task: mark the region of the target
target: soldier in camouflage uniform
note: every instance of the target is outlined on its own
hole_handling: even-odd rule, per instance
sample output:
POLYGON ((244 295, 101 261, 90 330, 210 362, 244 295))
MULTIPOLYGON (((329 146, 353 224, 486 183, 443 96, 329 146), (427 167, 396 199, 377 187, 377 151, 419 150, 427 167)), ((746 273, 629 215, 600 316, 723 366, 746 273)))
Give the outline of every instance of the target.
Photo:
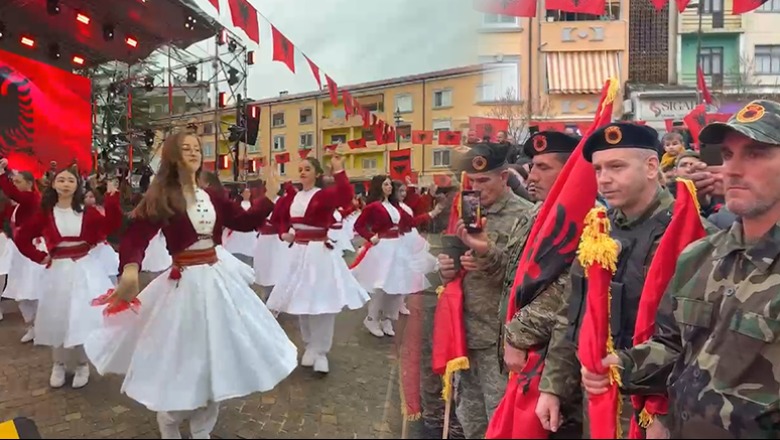
MULTIPOLYGON (((506 251, 517 238, 509 235, 522 215, 532 208, 532 204, 511 192, 507 186, 508 173, 506 159, 506 149, 499 145, 482 143, 476 145, 463 156, 462 167, 468 174, 474 189, 480 192, 480 199, 486 221, 483 232, 468 234, 461 222, 458 228, 457 235, 470 250, 460 259, 462 266, 467 272, 463 280, 464 302, 464 319, 470 369, 460 372, 456 413, 467 438, 483 438, 490 418, 504 394, 507 378, 495 360, 500 323, 496 315, 500 301, 500 293, 508 256, 506 251)), ((444 281, 453 279, 455 275, 454 260, 442 253, 439 257, 440 272, 444 281)))
MULTIPOLYGON (((532 158, 532 167, 527 180, 529 184, 529 192, 538 203, 518 224, 511 237, 523 237, 511 248, 503 288, 503 300, 498 319, 505 320, 508 303, 517 268, 530 230, 544 201, 566 162, 578 145, 580 138, 553 131, 537 132, 527 140, 523 148, 525 155, 532 158)), ((517 311, 512 320, 508 322, 504 328, 502 340, 499 347, 504 349, 501 357, 508 369, 520 373, 525 366, 529 351, 543 348, 548 344, 558 309, 563 301, 564 286, 568 276, 568 269, 556 280, 539 293, 532 301, 517 311)), ((581 434, 581 397, 576 393, 565 401, 565 413, 569 416, 559 431, 561 438, 578 438, 581 434)))
MULTIPOLYGON (((613 307, 611 317, 611 328, 616 348, 631 347, 637 310, 645 275, 661 237, 671 219, 671 210, 674 200, 671 194, 658 183, 660 145, 657 133, 651 128, 628 123, 619 122, 610 124, 594 132, 587 140, 583 150, 584 157, 595 166, 600 193, 604 195, 610 207, 609 215, 612 225, 611 236, 621 243, 622 249, 611 288, 613 307)), ((541 394, 536 411, 544 428, 556 432, 562 426, 561 402, 580 393, 580 366, 576 353, 576 343, 585 308, 586 281, 582 267, 575 261, 571 268, 570 277, 564 288, 563 300, 557 314, 549 345, 540 385, 541 394)), ((622 413, 625 433, 633 410, 628 401, 622 413)), ((567 418, 578 417, 573 414, 563 414, 567 418)))
MULTIPOLYGON (((624 392, 645 394, 668 392, 670 401, 667 424, 674 438, 780 438, 780 260, 780 103, 761 100, 750 103, 725 123, 709 124, 701 133, 700 138, 705 145, 723 144, 725 203, 741 219, 730 228, 691 244, 678 259, 675 273, 659 308, 656 334, 648 342, 605 359, 605 364, 622 364, 624 392)), ((598 394, 604 391, 605 378, 585 371, 582 381, 588 391, 598 394)))

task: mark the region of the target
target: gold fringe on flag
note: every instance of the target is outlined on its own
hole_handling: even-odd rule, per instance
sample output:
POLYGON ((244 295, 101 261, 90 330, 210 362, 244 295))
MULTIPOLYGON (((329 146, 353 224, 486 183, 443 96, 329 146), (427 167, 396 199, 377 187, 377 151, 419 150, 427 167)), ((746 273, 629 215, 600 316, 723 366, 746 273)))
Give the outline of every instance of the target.
POLYGON ((697 211, 701 212, 701 207, 698 198, 697 194, 697 190, 693 181, 688 179, 679 179, 678 177, 678 181, 682 181, 685 185, 689 192, 695 204, 697 211))
POLYGON ((469 359, 466 357, 458 357, 447 362, 445 372, 442 378, 442 398, 445 402, 449 400, 452 392, 452 379, 455 372, 470 369, 469 359))

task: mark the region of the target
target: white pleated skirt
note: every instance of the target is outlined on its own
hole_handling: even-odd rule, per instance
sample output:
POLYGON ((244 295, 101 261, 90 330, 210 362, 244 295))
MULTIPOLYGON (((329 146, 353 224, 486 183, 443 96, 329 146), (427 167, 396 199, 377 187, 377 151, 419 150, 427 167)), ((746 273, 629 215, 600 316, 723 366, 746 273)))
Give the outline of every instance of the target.
POLYGON ((105 270, 108 276, 118 276, 119 256, 112 246, 106 242, 102 242, 95 246, 90 252, 89 256, 97 261, 105 270))
POLYGON ((0 276, 8 274, 10 270, 13 253, 13 248, 15 248, 15 245, 13 245, 11 240, 7 237, 5 233, 0 232, 0 276))
POLYGON ((275 286, 279 280, 287 276, 289 268, 291 251, 289 244, 281 240, 278 235, 261 235, 256 240, 253 263, 254 265, 255 283, 260 286, 275 286))
POLYGON ((160 272, 166 270, 172 266, 172 259, 167 249, 165 237, 162 233, 158 233, 150 242, 145 252, 145 256, 141 266, 141 270, 147 272, 160 272))
POLYGON ((328 248, 324 242, 311 242, 307 244, 294 243, 289 249, 288 266, 282 278, 278 279, 266 303, 270 310, 295 315, 313 315, 337 313, 346 308, 354 310, 362 307, 369 299, 369 295, 353 276, 339 252, 328 248))
POLYGON ((257 232, 253 231, 247 232, 231 231, 223 237, 223 247, 230 253, 243 255, 249 257, 253 257, 257 239, 257 232))
POLYGON ((431 286, 425 275, 436 270, 437 258, 430 253, 430 246, 426 239, 415 229, 410 232, 406 233, 400 237, 403 247, 408 256, 405 259, 409 271, 410 283, 415 292, 423 291, 431 286))
MULTIPOLYGON (((3 298, 13 299, 18 301, 25 300, 38 300, 44 286, 42 278, 45 270, 45 267, 29 259, 20 252, 13 241, 9 240, 7 244, 10 262, 6 287, 2 294, 3 298)), ((36 246, 39 250, 46 251, 45 246, 41 240, 36 246)))
POLYGON ((84 344, 89 336, 102 325, 102 310, 91 305, 92 299, 104 294, 114 286, 102 265, 95 259, 88 255, 75 261, 69 258, 54 259, 48 269, 44 268, 41 277, 41 290, 35 320, 35 345, 69 348, 84 344))
POLYGON ((364 288, 369 291, 382 290, 388 294, 408 294, 416 291, 407 262, 408 253, 404 247, 400 237, 398 238, 388 238, 380 239, 378 243, 370 247, 361 261, 352 271, 353 275, 364 288))
POLYGON ((184 269, 179 280, 168 279, 170 270, 162 273, 139 294, 140 312, 127 311, 105 319, 103 327, 92 334, 85 346, 87 355, 100 374, 112 373, 125 375, 121 391, 153 411, 186 411, 204 407, 210 402, 218 402, 272 389, 297 367, 297 349, 273 316, 232 265, 221 260, 215 264, 191 266, 184 269))
POLYGON ((219 245, 215 247, 218 258, 224 263, 229 266, 231 270, 239 274, 242 280, 249 286, 253 285, 255 278, 254 269, 250 266, 237 258, 231 253, 226 250, 223 246, 219 245))
POLYGON ((352 240, 354 234, 354 230, 347 229, 344 225, 339 229, 328 229, 328 237, 331 241, 334 247, 334 250, 338 252, 342 255, 346 252, 356 252, 352 240))

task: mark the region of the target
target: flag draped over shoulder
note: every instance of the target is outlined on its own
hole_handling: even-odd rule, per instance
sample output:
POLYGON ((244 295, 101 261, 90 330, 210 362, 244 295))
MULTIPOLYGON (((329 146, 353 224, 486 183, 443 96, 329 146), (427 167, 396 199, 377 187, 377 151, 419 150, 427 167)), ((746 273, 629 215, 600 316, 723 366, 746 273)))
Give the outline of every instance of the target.
POLYGON ((587 215, 578 251, 578 259, 583 268, 587 279, 586 308, 580 331, 577 350, 579 360, 584 367, 591 371, 610 375, 610 386, 606 393, 598 395, 588 395, 588 411, 590 431, 590 438, 621 438, 620 427, 620 418, 621 400, 619 395, 620 375, 616 367, 608 370, 602 366, 602 360, 608 353, 615 353, 610 328, 610 311, 611 299, 610 284, 616 268, 619 249, 616 241, 610 237, 610 224, 605 207, 598 207, 593 209, 587 215))
MULTIPOLYGON (((618 95, 619 81, 614 78, 607 80, 602 90, 600 102, 593 123, 556 180, 534 223, 518 266, 512 286, 505 320, 510 321, 517 310, 530 303, 538 293, 555 281, 570 265, 574 258, 582 227, 583 219, 595 203, 597 192, 596 178, 591 164, 584 159, 582 151, 586 137, 601 126, 611 122, 614 101, 618 95)), ((542 353, 531 352, 522 374, 511 374, 504 397, 492 418, 485 438, 546 438, 549 434, 544 430, 535 414, 535 406, 540 394, 538 387, 544 365, 542 353)))
MULTIPOLYGON (((706 234, 699 215, 700 210, 694 185, 690 180, 679 179, 677 183, 677 193, 671 221, 660 241, 647 273, 646 279, 639 303, 633 339, 634 346, 649 340, 655 329, 655 316, 661 300, 674 273, 678 257, 689 244, 705 236, 706 234)), ((640 439, 644 437, 640 427, 646 428, 656 415, 667 414, 668 406, 667 397, 662 395, 642 396, 632 395, 631 398, 634 409, 640 413, 639 420, 633 419, 629 435, 630 439, 640 439)))
MULTIPOLYGON (((438 288, 437 292, 438 298, 434 316, 432 351, 432 369, 437 374, 442 375, 443 387, 442 396, 444 400, 448 400, 451 396, 452 376, 455 372, 468 369, 469 363, 467 352, 466 335, 463 314, 463 292, 462 283, 465 273, 462 269, 455 279, 438 288)), ((460 186, 461 191, 453 201, 447 228, 445 232, 446 235, 454 235, 457 223, 461 216, 461 198, 462 191, 470 188, 470 183, 465 173, 463 173, 460 186)))

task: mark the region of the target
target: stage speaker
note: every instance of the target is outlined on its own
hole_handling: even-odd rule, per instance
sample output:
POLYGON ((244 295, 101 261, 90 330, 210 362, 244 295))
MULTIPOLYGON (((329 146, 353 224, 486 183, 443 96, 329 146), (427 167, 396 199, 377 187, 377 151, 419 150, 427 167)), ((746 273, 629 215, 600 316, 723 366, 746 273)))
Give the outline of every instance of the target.
POLYGON ((246 143, 249 145, 255 145, 257 141, 259 129, 260 117, 260 107, 253 105, 247 105, 245 115, 246 119, 246 143))

